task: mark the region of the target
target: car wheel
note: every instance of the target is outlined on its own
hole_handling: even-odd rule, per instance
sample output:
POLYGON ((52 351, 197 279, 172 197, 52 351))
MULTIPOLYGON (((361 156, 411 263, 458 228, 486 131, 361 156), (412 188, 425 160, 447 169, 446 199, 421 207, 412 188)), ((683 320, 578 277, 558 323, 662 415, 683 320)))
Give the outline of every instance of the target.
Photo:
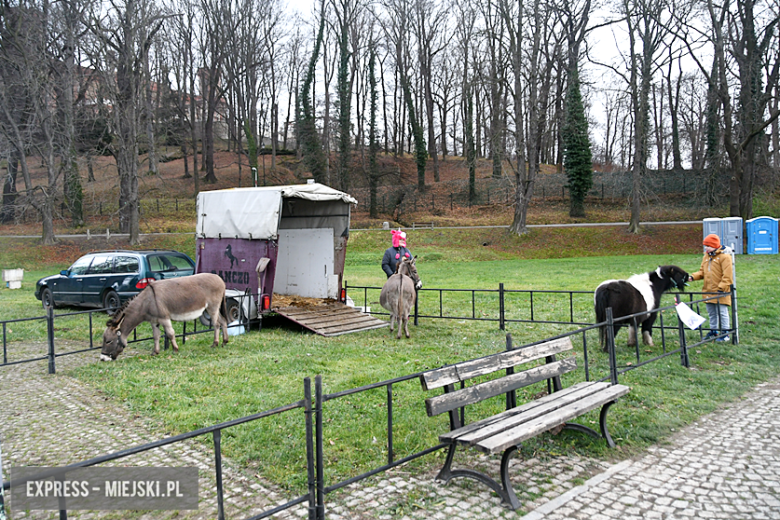
POLYGON ((48 288, 44 288, 41 294, 41 299, 44 310, 47 310, 49 307, 56 308, 57 306, 54 300, 52 291, 48 288))
POLYGON ((204 311, 202 315, 200 316, 199 320, 203 326, 208 327, 206 328, 211 328, 211 319, 209 314, 208 311, 204 311))
POLYGON ((239 304, 236 300, 232 298, 228 298, 226 301, 227 313, 228 323, 231 323, 235 321, 240 320, 241 316, 241 310, 239 304))
MULTIPOLYGON (((226 303, 227 310, 228 324, 240 319, 241 313, 239 303, 235 299, 231 298, 227 298, 226 303)), ((212 324, 210 316, 208 311, 204 311, 198 320, 206 327, 211 328, 212 324)))
POLYGON ((103 298, 103 306, 110 315, 115 311, 121 306, 121 302, 120 298, 116 292, 112 290, 108 290, 105 294, 103 298))

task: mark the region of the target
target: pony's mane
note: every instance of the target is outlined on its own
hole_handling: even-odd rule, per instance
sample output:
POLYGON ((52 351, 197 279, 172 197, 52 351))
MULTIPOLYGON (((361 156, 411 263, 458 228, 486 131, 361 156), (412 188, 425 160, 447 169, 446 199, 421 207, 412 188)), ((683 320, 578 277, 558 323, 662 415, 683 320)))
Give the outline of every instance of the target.
POLYGON ((121 323, 123 317, 130 303, 134 300, 135 296, 134 297, 124 302, 121 307, 120 306, 108 320, 106 325, 109 327, 114 327, 121 323))

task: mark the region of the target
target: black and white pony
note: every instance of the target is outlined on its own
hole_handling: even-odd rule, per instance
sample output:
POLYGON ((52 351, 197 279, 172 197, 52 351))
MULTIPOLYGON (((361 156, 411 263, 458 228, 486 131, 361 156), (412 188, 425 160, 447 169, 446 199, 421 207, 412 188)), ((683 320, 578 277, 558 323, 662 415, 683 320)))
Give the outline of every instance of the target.
MULTIPOLYGON (((597 323, 606 321, 606 309, 611 306, 614 320, 625 316, 657 309, 663 293, 673 288, 682 291, 688 279, 688 273, 675 265, 659 266, 656 270, 646 273, 634 275, 626 280, 608 280, 601 283, 596 289, 594 296, 594 304, 597 323)), ((613 326, 614 336, 624 326, 628 325, 629 329, 628 345, 633 346, 637 345, 636 327, 641 324, 644 345, 653 346, 652 329, 657 313, 653 313, 641 315, 629 320, 616 321, 613 326)), ((606 326, 601 326, 599 333, 601 347, 606 350, 606 326)))

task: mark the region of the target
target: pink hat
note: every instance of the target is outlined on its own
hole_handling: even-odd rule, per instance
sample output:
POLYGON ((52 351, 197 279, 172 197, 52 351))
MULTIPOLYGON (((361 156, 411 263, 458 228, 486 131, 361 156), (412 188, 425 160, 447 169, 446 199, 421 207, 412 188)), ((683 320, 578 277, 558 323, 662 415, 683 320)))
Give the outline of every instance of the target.
POLYGON ((392 238, 392 243, 393 247, 406 247, 406 233, 399 229, 397 230, 391 230, 392 238))

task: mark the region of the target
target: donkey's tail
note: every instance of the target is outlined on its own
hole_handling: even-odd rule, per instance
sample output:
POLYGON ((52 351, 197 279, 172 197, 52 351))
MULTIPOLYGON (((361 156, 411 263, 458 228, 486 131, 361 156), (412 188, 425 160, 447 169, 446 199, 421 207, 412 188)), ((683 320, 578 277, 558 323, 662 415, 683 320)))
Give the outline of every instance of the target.
POLYGON ((228 319, 228 313, 226 299, 227 299, 225 294, 223 294, 223 296, 220 307, 220 313, 221 317, 225 320, 224 323, 229 324, 228 319))
MULTIPOLYGON (((396 313, 399 321, 403 319, 404 315, 404 279, 405 275, 401 275, 399 278, 399 295, 397 303, 396 313)), ((399 334, 400 332, 400 325, 399 327, 399 334)))
MULTIPOLYGON (((596 322, 599 323, 606 321, 606 310, 609 306, 609 291, 602 287, 601 287, 596 290, 594 297, 594 306, 596 318, 596 322)), ((606 325, 599 326, 599 338, 600 346, 605 347, 606 343, 606 325)))

